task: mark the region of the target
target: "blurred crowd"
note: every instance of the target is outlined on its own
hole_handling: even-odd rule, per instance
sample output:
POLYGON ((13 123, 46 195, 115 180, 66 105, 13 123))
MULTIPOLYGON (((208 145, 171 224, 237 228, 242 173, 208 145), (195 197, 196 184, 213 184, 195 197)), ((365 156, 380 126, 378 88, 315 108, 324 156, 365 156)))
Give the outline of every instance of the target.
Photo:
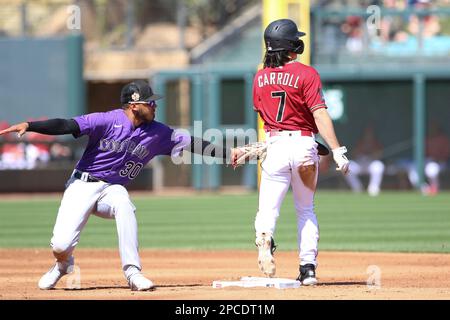
POLYGON ((318 2, 318 6, 322 9, 345 10, 345 8, 359 8, 364 10, 373 5, 387 11, 381 12, 380 19, 373 18, 367 19, 367 15, 373 15, 375 11, 368 10, 366 16, 350 15, 343 18, 338 16, 328 17, 323 21, 321 35, 322 39, 317 39, 321 46, 329 46, 328 51, 334 51, 339 48, 355 54, 365 51, 375 53, 381 53, 392 56, 411 56, 419 52, 423 55, 450 55, 450 15, 446 14, 439 15, 426 12, 438 8, 450 8, 450 0, 435 1, 429 0, 370 0, 366 1, 338 0, 324 0, 318 2), (423 11, 425 14, 399 14, 409 10, 423 11))
MULTIPOLYGON (((51 161, 58 162, 62 160, 71 160, 73 154, 71 148, 56 140, 56 136, 44 135, 33 132, 29 132, 19 139, 16 134, 7 134, 0 137, 0 170, 16 170, 27 169, 29 170, 42 167, 46 167, 51 161)), ((7 128, 10 126, 6 121, 0 121, 0 130, 7 128)), ((28 121, 39 120, 45 120, 44 119, 28 119, 28 121)))
MULTIPOLYGON (((386 153, 386 149, 380 141, 374 124, 367 124, 362 132, 355 146, 351 147, 350 154, 350 169, 348 174, 344 178, 348 186, 353 192, 358 193, 366 191, 371 196, 377 196, 381 192, 383 184, 383 180, 386 175, 396 176, 399 180, 398 187, 403 188, 407 187, 400 180, 406 175, 409 186, 419 190, 425 195, 434 195, 438 194, 441 188, 441 184, 442 176, 450 171, 450 139, 442 126, 437 120, 429 122, 425 145, 424 182, 420 184, 419 174, 416 169, 416 164, 412 158, 398 158, 392 155, 386 153), (368 177, 367 186, 364 186, 362 176, 368 177)), ((332 166, 331 161, 331 157, 321 157, 321 172, 329 172, 332 166)))
MULTIPOLYGON (((356 193, 367 191, 370 196, 377 196, 382 190, 383 180, 386 175, 394 175, 400 180, 406 175, 410 187, 421 190, 424 195, 437 195, 441 188, 442 175, 450 173, 450 138, 437 120, 429 122, 426 140, 426 148, 424 168, 424 176, 425 180, 423 185, 419 185, 419 177, 413 158, 399 158, 385 153, 385 148, 377 136, 377 131, 374 124, 368 123, 365 127, 355 145, 350 148, 350 172, 344 178, 350 190, 356 193), (368 186, 364 187, 362 176, 368 176, 368 186)), ((59 164, 65 161, 75 161, 75 157, 73 147, 61 142, 54 136, 45 135, 29 132, 20 139, 14 134, 8 134, 0 137, 0 170, 28 170, 48 167, 52 164, 59 164)), ((320 169, 322 173, 330 173, 334 168, 331 157, 321 157, 320 169)), ((10 127, 8 123, 0 121, 0 130, 10 127)), ((409 188, 399 182, 400 188, 409 188)), ((27 119, 31 121, 44 119, 27 119)))

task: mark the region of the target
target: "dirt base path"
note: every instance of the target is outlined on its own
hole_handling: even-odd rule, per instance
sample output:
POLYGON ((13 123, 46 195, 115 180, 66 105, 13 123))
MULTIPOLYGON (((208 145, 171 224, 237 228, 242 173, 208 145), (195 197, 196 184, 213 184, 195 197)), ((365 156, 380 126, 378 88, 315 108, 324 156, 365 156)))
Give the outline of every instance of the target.
MULTIPOLYGON (((377 253, 323 252, 319 254, 318 285, 314 287, 301 287, 297 289, 253 288, 230 287, 217 289, 211 287, 213 280, 237 280, 243 276, 262 276, 258 270, 255 251, 188 251, 142 250, 141 255, 144 272, 156 285, 156 290, 149 292, 133 292, 129 290, 121 272, 120 261, 117 249, 99 250, 77 249, 75 253, 78 276, 67 276, 61 279, 55 290, 44 291, 37 288, 37 283, 41 275, 48 270, 52 263, 52 256, 50 250, 42 249, 0 249, 0 299, 123 299, 216 300, 241 299, 245 300, 302 299, 450 299, 450 254, 411 254, 377 253), (379 288, 367 285, 368 280, 373 279, 372 284, 380 284, 379 288), (81 288, 69 290, 67 286, 76 286, 79 280, 81 288)), ((295 252, 276 252, 277 277, 294 279, 297 275, 297 258, 295 252)))

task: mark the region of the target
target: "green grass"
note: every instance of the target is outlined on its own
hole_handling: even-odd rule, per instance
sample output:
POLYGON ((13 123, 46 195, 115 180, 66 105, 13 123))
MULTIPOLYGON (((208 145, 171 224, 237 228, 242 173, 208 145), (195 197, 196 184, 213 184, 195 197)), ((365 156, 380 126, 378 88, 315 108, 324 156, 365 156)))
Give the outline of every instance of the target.
MULTIPOLYGON (((450 252, 450 193, 442 193, 434 197, 424 197, 417 193, 384 193, 375 198, 342 192, 319 191, 316 196, 316 210, 320 226, 319 250, 418 252, 450 252)), ((255 213, 257 209, 257 193, 248 195, 204 195, 180 197, 157 197, 150 194, 148 197, 132 197, 138 211, 140 248, 228 249, 243 249, 254 250, 254 234, 253 225, 255 213)), ((27 201, 0 200, 0 247, 48 247, 60 199, 35 199, 27 201)), ((115 248, 117 244, 115 222, 92 216, 82 234, 79 247, 96 247, 115 248)), ((296 224, 293 206, 292 195, 288 194, 284 202, 278 223, 275 237, 279 250, 296 250, 296 224)))

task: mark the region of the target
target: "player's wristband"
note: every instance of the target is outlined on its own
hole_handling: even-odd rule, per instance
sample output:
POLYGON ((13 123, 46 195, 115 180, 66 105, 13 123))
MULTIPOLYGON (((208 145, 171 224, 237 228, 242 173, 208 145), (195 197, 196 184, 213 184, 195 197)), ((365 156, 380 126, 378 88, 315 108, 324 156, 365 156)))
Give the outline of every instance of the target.
POLYGON ((194 153, 208 156, 221 158, 226 159, 227 159, 227 149, 213 144, 200 138, 192 137, 191 135, 191 147, 190 149, 191 153, 194 153), (221 154, 216 155, 216 151, 220 150, 221 148, 222 150, 221 154))

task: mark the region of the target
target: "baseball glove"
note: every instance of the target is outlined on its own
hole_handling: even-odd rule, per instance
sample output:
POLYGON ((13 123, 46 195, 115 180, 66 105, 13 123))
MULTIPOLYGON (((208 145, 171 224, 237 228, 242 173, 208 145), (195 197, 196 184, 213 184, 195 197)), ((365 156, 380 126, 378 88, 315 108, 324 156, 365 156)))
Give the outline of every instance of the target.
POLYGON ((266 157, 267 151, 267 142, 255 142, 240 147, 232 148, 231 163, 234 169, 235 168, 242 165, 248 160, 262 160, 266 157))
MULTIPOLYGON (((233 168, 238 167, 242 165, 248 160, 264 160, 267 154, 267 142, 255 142, 240 147, 232 148, 231 161, 233 168)), ((321 142, 316 141, 317 144, 318 154, 322 156, 328 155, 329 151, 327 147, 320 143, 321 142)))
POLYGON ((329 154, 329 149, 324 145, 317 141, 315 142, 319 145, 317 146, 318 152, 318 154, 322 156, 325 156, 329 154))

